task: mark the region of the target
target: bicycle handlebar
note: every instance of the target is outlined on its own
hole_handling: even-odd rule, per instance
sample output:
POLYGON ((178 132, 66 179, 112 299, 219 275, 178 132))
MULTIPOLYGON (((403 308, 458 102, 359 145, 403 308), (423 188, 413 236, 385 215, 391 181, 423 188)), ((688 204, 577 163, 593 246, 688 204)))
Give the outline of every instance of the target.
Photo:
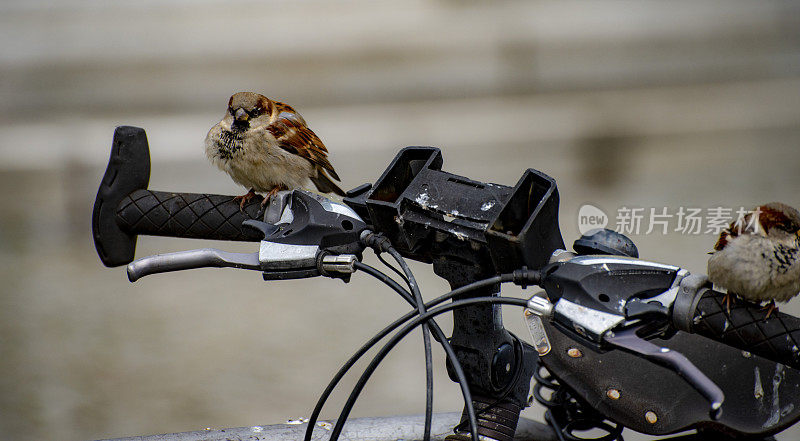
MULTIPOLYGON (((344 205, 296 191, 271 201, 266 211, 262 209, 260 196, 241 207, 233 196, 153 191, 147 189, 150 169, 149 150, 144 130, 133 127, 119 127, 115 132, 111 158, 96 198, 92 222, 96 249, 106 267, 132 263, 138 234, 172 237, 262 242, 259 252, 247 255, 208 249, 154 256, 129 265, 129 280, 159 272, 211 266, 226 266, 262 270, 265 279, 293 278, 341 272, 346 281, 361 250, 360 233, 368 227, 380 233, 407 258, 434 263, 435 272, 458 287, 475 278, 525 268, 543 268, 553 251, 564 247, 557 222, 558 196, 554 179, 530 168, 514 187, 483 183, 442 171, 441 152, 433 147, 409 147, 402 150, 371 190, 351 191, 344 205), (286 248, 314 248, 310 251, 288 257, 286 248), (350 261, 334 261, 346 252, 350 261), (285 263, 294 258, 296 268, 285 263)), ((800 319, 778 312, 766 319, 765 312, 740 301, 727 310, 719 294, 701 283, 684 286, 685 269, 626 257, 582 255, 546 275, 552 281, 541 285, 559 305, 550 304, 549 317, 573 338, 604 350, 611 346, 648 358, 645 338, 670 335, 674 328, 697 334, 800 370, 800 319), (631 331, 626 341, 616 337, 613 331, 631 331)), ((497 362, 496 352, 509 338, 505 329, 491 327, 498 317, 493 309, 484 308, 454 320, 454 341, 461 342, 460 353, 484 356, 474 367, 474 386, 488 390, 495 387, 488 368, 497 362), (477 343, 464 338, 475 324, 489 324, 477 343)), ((716 411, 721 401, 704 383, 714 384, 686 359, 666 363, 707 397, 716 411)), ((515 390, 512 402, 525 402, 527 387, 515 390)), ((663 359, 651 353, 649 359, 663 359)))

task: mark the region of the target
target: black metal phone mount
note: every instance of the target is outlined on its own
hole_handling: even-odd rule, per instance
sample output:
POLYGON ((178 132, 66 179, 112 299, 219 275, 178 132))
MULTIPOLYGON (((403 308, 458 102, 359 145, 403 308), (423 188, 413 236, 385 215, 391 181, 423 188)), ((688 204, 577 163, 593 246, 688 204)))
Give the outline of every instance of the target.
MULTIPOLYGON (((554 250, 564 247, 558 223, 559 198, 555 180, 535 169, 528 169, 514 187, 477 181, 440 170, 443 162, 441 150, 431 147, 408 147, 401 150, 371 189, 344 200, 390 239, 399 252, 409 258, 433 264, 435 273, 447 280, 453 289, 481 279, 523 268, 540 268, 546 264, 554 250)), ((451 342, 467 377, 479 415, 479 434, 498 440, 512 440, 520 411, 526 404, 537 351, 504 329, 500 309, 495 306, 474 306, 454 311, 454 327, 451 342)), ((468 296, 497 295, 499 286, 472 291, 468 296)))
POLYGON ((490 274, 509 272, 522 267, 538 268, 546 264, 553 250, 564 247, 558 223, 558 209, 559 199, 555 180, 545 174, 533 169, 528 169, 514 187, 477 181, 440 170, 443 163, 441 151, 433 147, 407 147, 401 150, 373 186, 345 199, 346 203, 388 237, 401 254, 413 259, 429 263, 446 258, 460 259, 477 264, 489 264, 481 271, 490 274))

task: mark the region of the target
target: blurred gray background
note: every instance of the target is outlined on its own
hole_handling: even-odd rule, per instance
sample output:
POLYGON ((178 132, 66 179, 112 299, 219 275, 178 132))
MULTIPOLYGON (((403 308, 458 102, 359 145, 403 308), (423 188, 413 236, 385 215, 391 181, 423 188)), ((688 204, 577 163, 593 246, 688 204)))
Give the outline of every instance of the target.
MULTIPOLYGON (((747 207, 774 200, 800 206, 800 5, 796 2, 630 2, 322 1, 77 1, 3 0, 0 11, 0 237, 0 439, 76 440, 274 423, 307 416, 331 375, 363 341, 407 309, 403 302, 367 277, 357 275, 350 284, 327 280, 264 283, 256 272, 211 269, 150 277, 130 285, 122 268, 104 268, 94 252, 89 222, 93 198, 106 164, 115 125, 135 125, 147 129, 153 159, 151 189, 234 194, 245 192, 205 161, 202 145, 206 131, 221 117, 230 94, 249 89, 294 105, 328 146, 345 189, 376 179, 398 150, 408 144, 442 147, 446 170, 479 180, 512 185, 528 166, 542 170, 557 179, 561 195, 561 228, 568 245, 578 236, 578 207, 589 202, 614 216, 619 207, 747 207)), ((417 333, 382 365, 354 410, 354 416, 420 413, 424 408, 424 361, 417 333)), ((633 234, 642 256, 703 272, 713 234, 633 234)), ((208 246, 254 252, 253 245, 141 237, 136 256, 208 246)), ((459 388, 447 379, 438 354, 436 409, 461 410, 459 388)), ((428 299, 447 289, 425 265, 414 265, 428 299)), ((506 326, 525 337, 520 311, 508 309, 506 326)), ((345 395, 338 394, 322 416, 335 418, 345 395)), ((799 431, 782 433, 781 440, 797 439, 799 431)), ((800 314, 796 301, 781 309, 800 314)), ((525 414, 535 418, 542 410, 533 407, 525 414)))

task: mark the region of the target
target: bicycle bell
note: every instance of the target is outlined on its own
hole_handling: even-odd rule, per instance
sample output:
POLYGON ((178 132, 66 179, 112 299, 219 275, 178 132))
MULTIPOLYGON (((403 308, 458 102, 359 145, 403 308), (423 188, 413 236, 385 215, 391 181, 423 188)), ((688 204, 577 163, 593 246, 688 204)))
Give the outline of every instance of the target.
POLYGON ((605 228, 601 229, 599 228, 588 231, 573 243, 573 248, 577 254, 582 255, 604 254, 626 256, 635 258, 639 257, 638 249, 630 238, 620 233, 610 229, 605 228))

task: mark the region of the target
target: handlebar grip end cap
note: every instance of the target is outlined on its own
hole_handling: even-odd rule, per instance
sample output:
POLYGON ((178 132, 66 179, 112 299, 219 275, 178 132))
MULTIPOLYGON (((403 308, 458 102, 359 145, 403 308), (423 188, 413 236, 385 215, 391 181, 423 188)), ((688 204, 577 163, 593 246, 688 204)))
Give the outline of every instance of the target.
POLYGON ((120 126, 115 130, 109 162, 97 194, 92 215, 92 232, 97 253, 105 266, 114 267, 130 263, 134 259, 137 236, 121 229, 116 219, 117 208, 121 201, 135 190, 148 188, 150 173, 150 157, 148 141, 144 129, 130 126, 120 126))

